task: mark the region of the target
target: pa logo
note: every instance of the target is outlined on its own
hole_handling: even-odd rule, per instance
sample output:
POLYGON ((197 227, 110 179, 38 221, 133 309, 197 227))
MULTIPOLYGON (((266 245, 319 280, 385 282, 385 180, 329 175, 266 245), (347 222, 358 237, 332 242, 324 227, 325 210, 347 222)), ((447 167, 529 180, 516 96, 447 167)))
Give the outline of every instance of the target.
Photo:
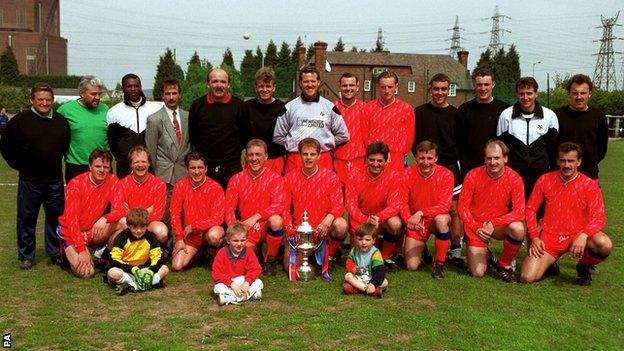
POLYGON ((3 334, 3 348, 11 348, 11 341, 12 337, 11 333, 6 333, 8 334, 3 334))

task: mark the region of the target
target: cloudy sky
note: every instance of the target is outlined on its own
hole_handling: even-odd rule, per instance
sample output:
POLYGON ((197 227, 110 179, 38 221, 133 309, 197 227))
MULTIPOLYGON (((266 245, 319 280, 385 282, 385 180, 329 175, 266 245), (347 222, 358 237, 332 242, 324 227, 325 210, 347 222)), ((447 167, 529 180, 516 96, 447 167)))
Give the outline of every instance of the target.
MULTIPOLYGON (((374 46, 378 28, 382 28, 386 46, 391 52, 410 53, 448 54, 455 16, 459 16, 461 31, 461 46, 470 52, 469 68, 473 68, 480 54, 489 43, 495 6, 499 6, 500 14, 507 15, 500 27, 506 30, 500 39, 503 44, 516 44, 520 55, 522 75, 532 75, 533 65, 538 82, 545 87, 547 75, 579 73, 593 74, 602 35, 601 16, 611 17, 624 7, 623 1, 604 0, 599 2, 570 0, 566 1, 525 0, 521 1, 416 1, 412 0, 388 1, 288 1, 210 0, 162 1, 110 0, 106 1, 72 0, 61 2, 61 35, 68 39, 68 65, 70 74, 94 74, 101 77, 112 88, 126 72, 133 72, 142 77, 145 87, 152 87, 158 58, 168 47, 175 50, 177 59, 183 68, 195 50, 214 64, 220 64, 224 50, 231 48, 238 66, 246 49, 254 50, 258 44, 264 50, 270 38, 279 46, 283 40, 293 46, 299 35, 307 45, 318 40, 329 42, 330 49, 341 36, 347 47, 370 48, 374 46), (243 33, 251 33, 251 39, 243 40, 243 33)), ((623 54, 616 54, 617 80, 622 84, 623 54)), ((624 52, 624 39, 614 43, 614 50, 624 52)), ((615 37, 624 37, 624 27, 615 27, 615 37)), ((624 12, 618 22, 624 24, 624 12)))

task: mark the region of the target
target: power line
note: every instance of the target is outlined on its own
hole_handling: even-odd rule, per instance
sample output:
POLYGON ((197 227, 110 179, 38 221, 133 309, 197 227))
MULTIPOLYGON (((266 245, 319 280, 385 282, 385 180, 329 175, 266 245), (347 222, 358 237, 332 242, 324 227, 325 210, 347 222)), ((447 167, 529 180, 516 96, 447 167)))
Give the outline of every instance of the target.
POLYGON ((461 41, 460 30, 463 30, 459 27, 458 20, 458 16, 456 15, 454 28, 452 28, 453 32, 453 35, 451 39, 451 45, 449 49, 449 55, 453 58, 457 58, 458 52, 462 50, 461 45, 461 41))
POLYGON ((501 43, 500 38, 504 32, 512 33, 510 31, 500 28, 500 22, 506 18, 511 20, 511 17, 504 15, 500 15, 498 6, 496 6, 495 11, 493 16, 485 19, 492 19, 492 28, 490 32, 491 33, 490 42, 488 47, 494 55, 496 53, 503 48, 505 44, 501 43))

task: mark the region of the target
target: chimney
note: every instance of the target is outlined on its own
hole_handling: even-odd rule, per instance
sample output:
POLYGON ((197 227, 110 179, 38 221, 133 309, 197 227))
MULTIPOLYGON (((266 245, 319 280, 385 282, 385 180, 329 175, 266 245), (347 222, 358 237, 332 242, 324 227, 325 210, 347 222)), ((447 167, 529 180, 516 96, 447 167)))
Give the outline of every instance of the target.
POLYGON ((325 68, 327 53, 327 48, 328 44, 324 42, 319 41, 314 43, 315 57, 315 64, 316 70, 317 68, 320 73, 325 72, 325 68))
POLYGON ((297 49, 297 63, 299 68, 303 67, 305 65, 305 61, 306 53, 305 54, 306 48, 302 46, 297 49))
POLYGON ((468 62, 469 51, 460 51, 457 53, 458 57, 458 62, 462 64, 465 68, 467 68, 468 62))

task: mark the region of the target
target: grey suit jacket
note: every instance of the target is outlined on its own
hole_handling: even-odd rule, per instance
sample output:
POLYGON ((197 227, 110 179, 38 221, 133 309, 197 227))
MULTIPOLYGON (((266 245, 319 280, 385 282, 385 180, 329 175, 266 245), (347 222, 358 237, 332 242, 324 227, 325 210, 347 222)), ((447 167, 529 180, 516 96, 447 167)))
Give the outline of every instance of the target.
POLYGON ((178 118, 182 131, 182 142, 178 144, 172 122, 167 114, 166 107, 164 107, 148 117, 145 137, 146 145, 150 153, 150 162, 155 174, 168 184, 173 185, 180 179, 186 176, 187 172, 184 163, 184 158, 191 150, 188 135, 188 112, 181 109, 178 118))

